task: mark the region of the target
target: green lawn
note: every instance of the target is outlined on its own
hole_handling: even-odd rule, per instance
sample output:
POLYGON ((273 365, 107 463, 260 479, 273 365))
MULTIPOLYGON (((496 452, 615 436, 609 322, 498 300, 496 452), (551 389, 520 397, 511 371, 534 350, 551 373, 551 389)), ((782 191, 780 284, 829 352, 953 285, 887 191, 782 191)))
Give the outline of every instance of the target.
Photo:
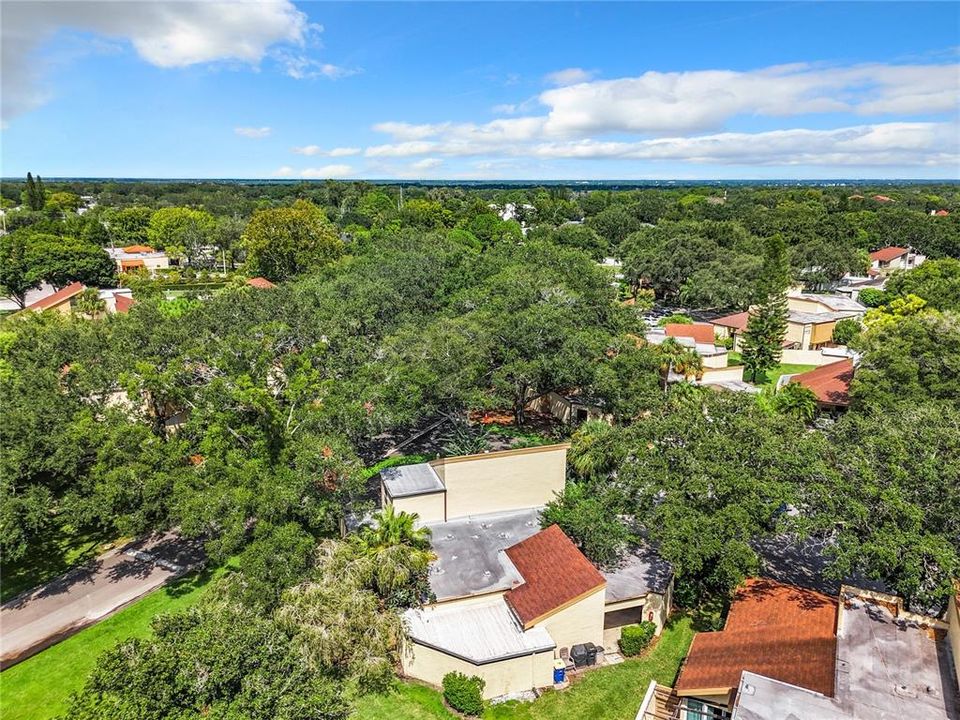
POLYGON ((28 549, 23 558, 15 562, 0 564, 0 574, 2 581, 0 588, 0 601, 4 602, 24 592, 55 578, 72 568, 96 557, 108 548, 114 538, 105 537, 102 532, 94 530, 78 530, 66 523, 46 531, 28 549))
MULTIPOLYGON (((633 720, 651 679, 671 686, 694 635, 691 618, 678 615, 668 626, 654 648, 647 655, 613 666, 588 672, 568 689, 560 692, 549 691, 534 702, 524 703, 515 701, 488 708, 483 717, 489 720, 553 720, 564 718, 589 718, 593 720, 633 720)), ((445 708, 440 693, 424 686, 411 683, 399 683, 391 694, 364 697, 358 701, 353 717, 357 720, 450 720, 456 717, 445 708)))
MULTIPOLYGON (((793 374, 802 373, 813 369, 818 366, 813 365, 797 364, 782 364, 766 372, 758 374, 755 384, 759 386, 768 385, 775 386, 779 377, 785 374, 793 374)), ((751 377, 749 372, 745 371, 744 375, 744 379, 750 381, 751 377)))
POLYGON ((64 712, 69 695, 82 687, 99 654, 123 639, 149 636, 151 621, 157 614, 185 609, 197 601, 211 579, 224 570, 216 570, 190 576, 156 591, 115 614, 5 671, 0 674, 0 694, 3 706, 2 720, 47 720, 64 712))

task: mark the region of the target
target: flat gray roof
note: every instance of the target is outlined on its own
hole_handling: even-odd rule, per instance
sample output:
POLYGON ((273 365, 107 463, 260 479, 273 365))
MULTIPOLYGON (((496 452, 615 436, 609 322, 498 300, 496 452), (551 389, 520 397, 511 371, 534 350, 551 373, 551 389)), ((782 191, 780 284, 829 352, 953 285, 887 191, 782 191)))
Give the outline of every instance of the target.
POLYGON ((438 600, 442 600, 510 589, 524 581, 503 551, 540 531, 540 508, 472 516, 441 523, 428 524, 432 534, 431 542, 436 558, 431 565, 429 579, 431 588, 438 600))
POLYGON ((790 310, 788 316, 789 321, 804 324, 820 324, 839 320, 855 316, 857 312, 851 311, 839 311, 818 313, 812 312, 790 310))
POLYGON ((404 614, 410 636, 416 642, 478 665, 552 650, 557 646, 545 628, 537 627, 524 631, 501 596, 488 602, 464 605, 459 603, 449 607, 424 608, 407 610, 404 614))
POLYGON ((441 492, 445 489, 443 484, 436 472, 427 462, 418 464, 387 468, 381 471, 381 478, 387 493, 392 498, 396 498, 441 492))
POLYGON ((835 698, 828 697, 748 672, 742 674, 733 720, 785 720, 790 717, 811 720, 949 720, 956 717, 956 689, 949 661, 945 638, 923 626, 893 615, 888 608, 848 593, 842 598, 837 641, 837 668, 835 698))
POLYGON ((858 302, 848 297, 842 295, 809 293, 804 293, 796 297, 822 303, 826 306, 835 311, 840 311, 845 310, 857 312, 865 312, 867 308, 858 302))
POLYGON ((607 582, 606 593, 606 603, 612 603, 641 597, 651 592, 663 594, 668 587, 673 574, 672 566, 666 561, 650 546, 642 546, 625 555, 615 567, 600 571, 607 582))

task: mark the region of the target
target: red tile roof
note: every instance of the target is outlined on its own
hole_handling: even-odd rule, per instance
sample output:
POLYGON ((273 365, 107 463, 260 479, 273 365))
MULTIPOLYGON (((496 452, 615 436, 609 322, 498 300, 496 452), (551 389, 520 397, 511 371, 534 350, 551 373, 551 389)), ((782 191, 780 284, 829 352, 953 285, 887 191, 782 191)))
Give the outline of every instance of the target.
POLYGON ((690 324, 672 323, 665 324, 665 332, 668 337, 686 337, 693 338, 695 342, 700 343, 713 344, 715 341, 715 331, 713 327, 710 323, 697 323, 690 324))
POLYGON ((813 370, 793 376, 789 381, 799 383, 807 387, 815 393, 820 403, 837 406, 849 406, 849 391, 854 372, 852 360, 844 359, 839 361, 818 367, 813 370))
POLYGON ((714 319, 715 320, 711 321, 713 325, 720 325, 718 326, 733 328, 741 331, 745 330, 749 319, 749 312, 745 311, 714 319))
POLYGON ((116 313, 127 313, 135 303, 135 300, 131 297, 118 294, 114 296, 116 313))
POLYGON ((873 196, 872 195, 872 199, 878 202, 894 202, 894 200, 890 197, 878 194, 873 196))
POLYGON ((247 280, 246 284, 252 287, 260 289, 267 289, 274 288, 277 286, 265 278, 261 277, 255 277, 247 280))
POLYGON ((83 292, 86 288, 81 282, 75 282, 58 291, 27 306, 24 310, 39 311, 45 310, 60 304, 65 301, 83 292))
POLYGON ((570 605, 577 600, 605 586, 605 579, 557 525, 553 525, 504 551, 524 579, 523 584, 507 592, 504 597, 526 629, 548 616, 570 605))
POLYGON ((934 214, 936 216, 942 217, 949 216, 950 212, 944 209, 939 209, 941 210, 937 210, 934 214))
POLYGON ((140 259, 134 259, 132 260, 121 260, 121 270, 125 270, 133 268, 140 268, 145 267, 144 260, 140 259))
POLYGON ((145 245, 130 245, 122 248, 123 252, 131 254, 148 253, 153 253, 157 251, 153 248, 145 245))
POLYGON ((871 260, 886 262, 890 261, 907 253, 909 251, 905 248, 891 246, 886 247, 870 253, 871 260))
POLYGON ((724 630, 717 632, 701 632, 695 636, 675 687, 682 694, 708 690, 723 692, 735 689, 739 684, 741 673, 746 670, 830 696, 834 694, 838 600, 820 593, 762 578, 748 579, 737 592, 730 608, 724 630))

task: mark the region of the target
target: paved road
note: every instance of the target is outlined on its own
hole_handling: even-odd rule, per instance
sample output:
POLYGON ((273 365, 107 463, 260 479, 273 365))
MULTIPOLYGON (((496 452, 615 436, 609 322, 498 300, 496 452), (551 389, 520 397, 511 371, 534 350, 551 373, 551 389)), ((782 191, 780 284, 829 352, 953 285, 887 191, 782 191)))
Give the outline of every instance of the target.
POLYGON ((73 570, 53 581, 0 606, 0 668, 4 669, 96 622, 174 578, 196 567, 203 562, 202 543, 189 541, 172 532, 138 540, 104 554, 88 565, 73 570))

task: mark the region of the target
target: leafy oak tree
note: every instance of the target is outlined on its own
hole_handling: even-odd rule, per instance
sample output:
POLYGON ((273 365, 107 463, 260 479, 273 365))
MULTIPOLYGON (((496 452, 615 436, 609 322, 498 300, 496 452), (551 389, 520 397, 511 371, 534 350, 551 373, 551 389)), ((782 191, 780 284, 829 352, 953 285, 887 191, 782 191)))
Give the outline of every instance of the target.
POLYGON ((242 243, 247 255, 248 274, 262 276, 274 281, 286 280, 298 274, 317 270, 339 258, 344 253, 344 246, 336 230, 320 208, 306 201, 298 201, 290 207, 261 210, 255 213, 243 234, 242 243))

